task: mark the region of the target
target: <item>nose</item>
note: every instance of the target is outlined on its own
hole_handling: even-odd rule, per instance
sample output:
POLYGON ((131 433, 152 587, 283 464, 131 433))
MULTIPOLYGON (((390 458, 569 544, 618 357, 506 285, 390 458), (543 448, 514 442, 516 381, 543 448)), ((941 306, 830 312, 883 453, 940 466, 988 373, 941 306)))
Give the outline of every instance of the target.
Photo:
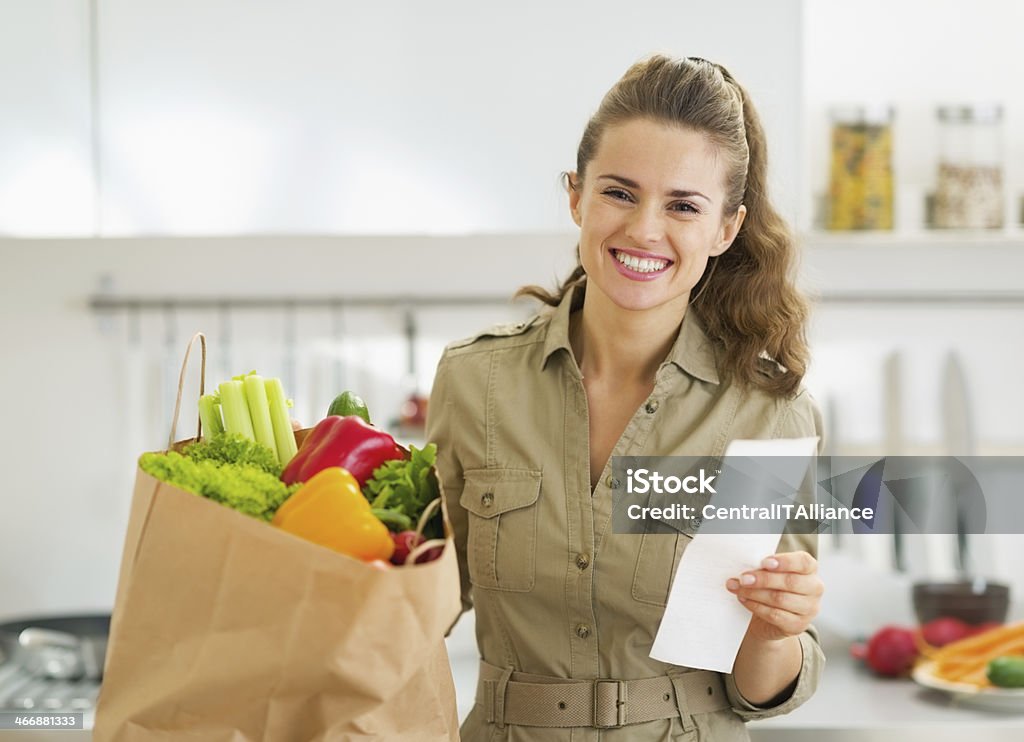
POLYGON ((665 229, 663 220, 664 216, 659 205, 655 204, 639 205, 632 213, 626 228, 626 236, 638 244, 655 244, 661 242, 664 236, 665 229))

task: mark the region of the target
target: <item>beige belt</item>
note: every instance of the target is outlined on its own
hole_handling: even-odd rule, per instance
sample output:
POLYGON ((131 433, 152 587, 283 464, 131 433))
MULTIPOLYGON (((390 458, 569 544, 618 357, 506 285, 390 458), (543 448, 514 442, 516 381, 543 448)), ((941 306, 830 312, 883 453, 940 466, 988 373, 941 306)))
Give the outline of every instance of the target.
POLYGON ((476 700, 486 714, 487 721, 502 727, 506 724, 545 727, 585 727, 610 728, 662 719, 681 717, 687 729, 690 715, 720 710, 730 707, 720 674, 704 670, 632 680, 573 680, 515 672, 508 668, 500 668, 481 661, 476 700))

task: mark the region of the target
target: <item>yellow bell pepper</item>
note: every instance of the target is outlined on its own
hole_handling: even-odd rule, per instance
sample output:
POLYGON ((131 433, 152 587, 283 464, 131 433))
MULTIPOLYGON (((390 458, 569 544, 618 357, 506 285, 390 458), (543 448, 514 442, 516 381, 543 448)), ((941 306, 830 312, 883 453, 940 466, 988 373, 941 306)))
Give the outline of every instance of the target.
POLYGON ((273 525, 315 543, 366 561, 390 559, 394 549, 394 543, 386 526, 373 515, 370 504, 363 495, 355 478, 347 471, 339 467, 328 467, 313 476, 278 509, 272 521, 273 525))

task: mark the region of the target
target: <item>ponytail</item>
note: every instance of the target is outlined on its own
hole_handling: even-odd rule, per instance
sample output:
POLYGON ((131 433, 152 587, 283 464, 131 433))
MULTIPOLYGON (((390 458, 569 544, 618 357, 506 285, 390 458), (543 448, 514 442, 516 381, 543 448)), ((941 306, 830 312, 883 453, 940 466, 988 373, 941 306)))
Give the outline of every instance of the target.
POLYGON ((746 208, 746 216, 733 245, 713 261, 694 290, 693 308, 702 320, 708 336, 719 342, 724 351, 726 373, 732 372, 741 380, 778 396, 793 396, 807 371, 809 355, 805 329, 809 313, 809 304, 795 286, 797 265, 795 240, 789 228, 770 202, 767 193, 767 152, 766 139, 760 118, 745 90, 723 69, 725 79, 739 94, 742 104, 748 163, 742 202, 746 208))

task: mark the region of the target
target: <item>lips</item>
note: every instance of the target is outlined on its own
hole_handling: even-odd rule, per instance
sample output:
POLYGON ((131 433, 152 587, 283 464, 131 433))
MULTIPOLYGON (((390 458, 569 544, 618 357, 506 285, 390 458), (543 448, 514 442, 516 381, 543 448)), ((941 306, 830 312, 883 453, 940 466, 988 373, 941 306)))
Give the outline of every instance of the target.
POLYGON ((675 262, 666 256, 630 248, 618 248, 612 247, 610 250, 615 258, 615 253, 622 253, 642 259, 659 260, 664 260, 671 264, 675 262))
POLYGON ((654 253, 627 248, 626 249, 610 248, 609 253, 618 273, 633 281, 649 281, 654 280, 664 274, 673 265, 674 261, 654 253))

